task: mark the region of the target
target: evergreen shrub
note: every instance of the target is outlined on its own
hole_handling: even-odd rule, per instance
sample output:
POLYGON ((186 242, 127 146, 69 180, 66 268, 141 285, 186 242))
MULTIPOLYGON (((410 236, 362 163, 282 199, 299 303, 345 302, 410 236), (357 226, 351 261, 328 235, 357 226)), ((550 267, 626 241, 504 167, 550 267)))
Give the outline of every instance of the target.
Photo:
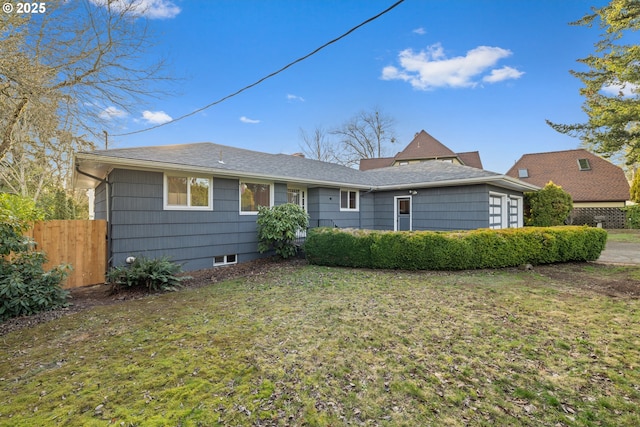
POLYGON ((533 227, 498 230, 483 229, 457 232, 441 232, 425 231, 399 232, 318 228, 309 230, 305 245, 305 251, 308 261, 313 264, 336 266, 416 270, 451 270, 512 267, 527 264, 541 264, 577 261, 592 261, 599 257, 606 244, 607 232, 601 229, 584 226, 559 226, 555 227, 533 227))

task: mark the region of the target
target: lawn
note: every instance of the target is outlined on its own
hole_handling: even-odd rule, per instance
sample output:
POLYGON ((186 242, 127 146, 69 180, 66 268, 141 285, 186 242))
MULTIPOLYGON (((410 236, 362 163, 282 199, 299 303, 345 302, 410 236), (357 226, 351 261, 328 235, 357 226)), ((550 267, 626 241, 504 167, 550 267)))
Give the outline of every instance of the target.
POLYGON ((523 271, 517 269, 447 273, 357 270, 285 264, 264 274, 87 310, 0 337, 0 426, 216 426, 272 425, 507 426, 640 426, 640 300, 607 291, 605 285, 616 283, 640 286, 640 267, 611 267, 588 264, 576 264, 523 271))
POLYGON ((608 230, 608 241, 611 241, 627 243, 640 243, 640 230, 636 229, 620 229, 616 230, 608 230))

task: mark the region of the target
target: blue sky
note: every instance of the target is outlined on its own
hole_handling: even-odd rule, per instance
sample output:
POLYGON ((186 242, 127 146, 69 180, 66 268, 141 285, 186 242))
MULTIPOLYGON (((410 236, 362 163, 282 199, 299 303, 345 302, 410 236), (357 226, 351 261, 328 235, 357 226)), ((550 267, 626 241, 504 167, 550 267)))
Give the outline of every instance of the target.
MULTIPOLYGON (((300 128, 310 133, 319 126, 328 131, 342 124, 361 111, 370 111, 376 107, 395 120, 397 143, 388 150, 390 156, 403 149, 422 128, 455 152, 479 150, 485 169, 505 173, 522 154, 578 148, 581 141, 555 132, 545 122, 545 118, 560 123, 586 122, 586 115, 581 111, 580 81, 569 74, 569 69, 584 69, 576 60, 594 52, 594 43, 599 40, 600 29, 568 25, 607 1, 543 0, 407 0, 388 13, 313 56, 237 96, 187 118, 155 129, 127 136, 111 136, 110 147, 117 148, 207 141, 271 153, 293 153, 301 150, 300 128)), ((167 72, 179 78, 171 87, 173 95, 154 100, 127 114, 105 104, 105 117, 111 118, 111 135, 144 129, 201 108, 252 83, 304 55, 392 5, 394 0, 144 0, 151 30, 155 33, 155 50, 147 54, 151 62, 156 54, 165 56, 170 64, 167 72)))

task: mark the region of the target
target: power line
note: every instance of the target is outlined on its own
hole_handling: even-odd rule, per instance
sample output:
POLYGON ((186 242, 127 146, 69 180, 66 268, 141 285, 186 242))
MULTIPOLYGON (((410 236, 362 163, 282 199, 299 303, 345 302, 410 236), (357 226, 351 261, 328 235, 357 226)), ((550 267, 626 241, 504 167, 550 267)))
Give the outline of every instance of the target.
POLYGON ((387 13, 405 1, 400 0, 395 3, 383 11, 357 25, 338 37, 326 43, 307 54, 289 63, 283 67, 260 79, 255 82, 244 87, 216 101, 167 122, 143 129, 130 132, 110 135, 115 137, 123 136, 127 136, 152 130, 167 125, 171 124, 196 114, 218 104, 238 95, 243 92, 260 84, 266 80, 277 75, 296 64, 305 60, 332 44, 337 42, 355 31, 361 27, 373 21, 387 13))

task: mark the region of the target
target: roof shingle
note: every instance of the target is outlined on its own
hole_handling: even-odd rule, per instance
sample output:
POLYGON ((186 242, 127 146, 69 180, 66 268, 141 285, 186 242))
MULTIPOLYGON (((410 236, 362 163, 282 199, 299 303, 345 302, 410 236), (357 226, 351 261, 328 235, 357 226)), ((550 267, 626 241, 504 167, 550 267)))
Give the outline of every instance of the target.
POLYGON ((584 149, 569 150, 543 153, 525 154, 512 166, 506 174, 507 175, 538 186, 543 187, 550 181, 560 186, 572 196, 574 202, 590 202, 625 201, 629 199, 629 185, 622 169, 584 149), (578 162, 579 159, 588 159, 590 166, 590 170, 580 170, 578 162), (519 177, 519 172, 522 168, 527 170, 527 177, 519 177))

